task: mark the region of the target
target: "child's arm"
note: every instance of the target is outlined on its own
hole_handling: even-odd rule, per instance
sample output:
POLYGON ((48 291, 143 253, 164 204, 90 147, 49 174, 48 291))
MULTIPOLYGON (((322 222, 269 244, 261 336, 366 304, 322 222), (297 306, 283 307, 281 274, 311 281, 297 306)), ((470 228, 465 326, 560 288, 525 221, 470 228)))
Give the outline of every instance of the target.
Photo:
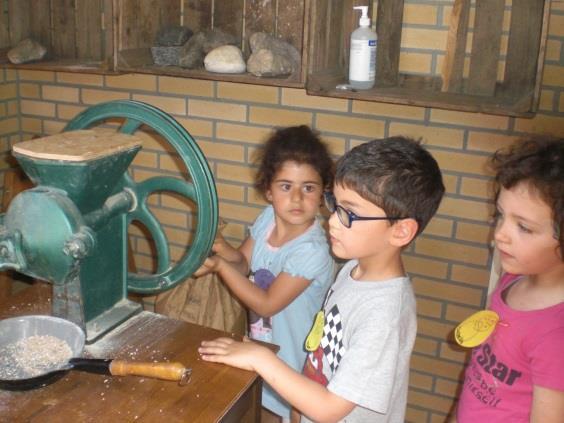
POLYGON ((246 275, 241 273, 237 267, 220 256, 216 255, 208 258, 200 269, 194 275, 199 276, 211 272, 217 272, 223 281, 227 284, 230 289, 245 305, 258 314, 265 317, 271 316, 282 310, 289 304, 302 292, 307 288, 310 282, 308 279, 292 276, 282 271, 266 291, 249 280, 246 275))
MULTIPOLYGON (((243 275, 247 274, 249 270, 250 254, 251 256, 254 241, 250 237, 245 240, 238 249, 236 249, 226 242, 221 234, 217 234, 212 247, 212 252, 226 260, 228 262, 243 275)), ((200 277, 216 271, 212 261, 208 261, 206 266, 206 262, 192 275, 195 277, 200 277)))
POLYGON ((249 271, 249 266, 254 240, 250 237, 246 238, 238 249, 236 249, 226 242, 222 235, 218 234, 215 239, 212 251, 222 257, 233 265, 242 274, 246 275, 249 271))
POLYGON ((317 422, 332 422, 340 420, 352 411, 356 404, 330 392, 326 387, 309 379, 291 368, 267 348, 253 342, 237 342, 230 338, 219 338, 212 341, 203 341, 199 350, 202 359, 206 361, 223 363, 250 371, 255 371, 275 390, 289 403, 311 419, 317 422))
POLYGON ((535 385, 533 388, 533 399, 530 420, 531 423, 562 423, 564 420, 564 391, 559 391, 542 387, 535 385))

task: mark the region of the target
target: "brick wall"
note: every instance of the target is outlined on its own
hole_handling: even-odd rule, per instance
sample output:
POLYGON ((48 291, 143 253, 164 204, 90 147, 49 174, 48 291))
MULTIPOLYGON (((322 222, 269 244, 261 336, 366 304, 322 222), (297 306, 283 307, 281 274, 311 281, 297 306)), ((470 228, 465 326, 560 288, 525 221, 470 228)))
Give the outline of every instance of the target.
MULTIPOLYGON (((466 354, 450 342, 450 334, 456 323, 485 305, 490 265, 489 241, 491 205, 488 200, 490 178, 484 166, 491 152, 526 134, 548 132, 564 137, 564 1, 553 1, 539 113, 533 119, 515 118, 427 108, 308 96, 305 90, 145 75, 106 76, 21 70, 0 72, 0 137, 3 153, 20 129, 22 138, 27 139, 36 134, 59 133, 67 122, 88 106, 115 99, 129 99, 147 102, 171 114, 189 131, 203 151, 216 179, 220 204, 220 214, 228 223, 224 233, 234 244, 244 238, 247 229, 264 205, 252 189, 251 155, 275 126, 307 124, 320 131, 336 158, 355 145, 374 138, 400 134, 422 137, 440 164, 447 188, 446 196, 436 216, 424 233, 406 253, 405 260, 417 293, 419 330, 413 355, 407 420, 413 422, 442 422, 452 406, 466 354)), ((416 43, 444 36, 448 27, 446 6, 435 0, 417 6, 406 2, 406 37, 416 43)), ((185 202, 173 196, 159 195, 151 199, 151 206, 165 227, 171 243, 173 257, 179 257, 190 238, 190 218, 185 202)), ((136 179, 141 179, 158 174, 176 174, 184 171, 166 144, 146 134, 143 150, 137 157, 132 168, 136 179)), ((431 53, 415 44, 402 50, 402 66, 424 74, 440 72, 441 52, 431 53)), ((137 264, 142 270, 152 268, 151 245, 137 228, 132 230, 137 264)))
MULTIPOLYGON (((18 118, 18 97, 16 75, 15 71, 0 68, 0 170, 10 166, 7 157, 11 143, 19 139, 20 135, 20 126, 18 118)), ((3 185, 3 177, 0 171, 0 181, 2 187, 3 185)))

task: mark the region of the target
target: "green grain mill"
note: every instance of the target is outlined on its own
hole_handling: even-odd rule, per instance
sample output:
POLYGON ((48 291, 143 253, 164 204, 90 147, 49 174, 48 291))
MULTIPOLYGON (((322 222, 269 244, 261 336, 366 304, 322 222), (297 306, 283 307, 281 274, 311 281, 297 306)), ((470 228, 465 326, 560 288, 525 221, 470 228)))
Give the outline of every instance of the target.
POLYGON ((98 105, 87 109, 70 122, 61 134, 15 144, 13 153, 23 169, 36 186, 16 196, 0 219, 0 269, 12 269, 32 277, 51 282, 53 286, 52 314, 75 322, 85 330, 87 342, 92 342, 139 311, 140 305, 127 299, 128 292, 154 294, 172 287, 193 273, 209 253, 216 233, 218 217, 217 202, 214 181, 204 156, 189 133, 169 115, 147 104, 131 101, 116 101, 98 105), (183 257, 176 262, 171 261, 168 241, 162 226, 148 207, 147 198, 158 191, 168 191, 185 197, 198 208, 194 219, 193 240, 183 257), (141 148, 142 140, 134 134, 143 126, 155 132, 172 146, 189 175, 187 179, 169 176, 157 176, 136 183, 128 172, 128 167, 141 148), (133 220, 142 223, 153 238, 157 258, 156 274, 128 273, 128 226, 133 220), (102 129, 97 125, 116 120, 122 123, 118 130, 102 129))

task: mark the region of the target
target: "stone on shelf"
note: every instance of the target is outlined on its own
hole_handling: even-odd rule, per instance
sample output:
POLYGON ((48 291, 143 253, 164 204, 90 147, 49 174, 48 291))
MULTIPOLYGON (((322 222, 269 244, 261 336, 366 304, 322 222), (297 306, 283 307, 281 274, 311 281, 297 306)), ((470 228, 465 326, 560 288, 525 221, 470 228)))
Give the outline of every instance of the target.
POLYGON ((214 29, 212 30, 202 31, 195 34, 185 43, 180 53, 179 62, 179 66, 191 69, 202 68, 204 65, 204 58, 212 49, 225 45, 237 45, 237 40, 233 35, 225 33, 219 29, 214 29))
POLYGON ((258 32, 251 35, 249 42, 252 52, 247 62, 247 71, 256 76, 263 76, 272 77, 288 75, 298 71, 300 67, 300 53, 293 45, 283 40, 263 32, 258 32))
POLYGON ((214 49, 207 54, 204 60, 205 69, 209 72, 234 74, 246 72, 246 65, 241 51, 238 47, 231 45, 224 45, 214 49))
POLYGON ((14 64, 20 64, 27 63, 35 61, 40 60, 46 56, 47 50, 45 47, 38 42, 30 38, 28 38, 19 42, 15 47, 8 51, 7 56, 9 61, 14 64))

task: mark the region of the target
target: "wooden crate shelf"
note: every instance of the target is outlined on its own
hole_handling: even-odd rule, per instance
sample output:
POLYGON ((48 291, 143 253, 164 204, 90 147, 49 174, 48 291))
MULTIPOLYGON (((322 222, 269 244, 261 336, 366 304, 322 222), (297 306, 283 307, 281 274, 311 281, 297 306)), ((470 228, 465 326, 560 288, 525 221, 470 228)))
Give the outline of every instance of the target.
POLYGON ((400 69, 404 0, 216 0, 48 0, 0 0, 0 66, 42 70, 110 74, 131 72, 264 85, 306 88, 308 94, 315 95, 499 114, 513 116, 532 116, 537 112, 551 0, 513 0, 508 7, 505 0, 451 0, 450 26, 443 51, 443 68, 433 74, 410 74, 400 69), (250 74, 220 74, 171 66, 156 66, 149 52, 158 31, 163 25, 185 25, 195 32, 216 28, 236 36, 244 53, 249 54, 248 37, 256 31, 268 32, 289 42, 301 53, 301 68, 290 77, 282 78, 257 77, 250 74), (376 30, 378 34, 376 85, 372 90, 347 91, 337 90, 336 86, 347 82, 349 36, 358 23, 358 14, 353 13, 352 6, 368 5, 371 15, 376 16, 376 30), (50 57, 40 62, 18 65, 7 64, 6 54, 10 47, 26 37, 34 37, 48 48, 50 57), (509 26, 503 30, 504 17, 509 16, 509 26), (499 46, 508 40, 505 52, 499 46), (504 70, 500 77, 500 62, 504 70))
POLYGON ((267 2, 260 0, 162 0, 158 1, 144 0, 118 0, 119 25, 116 70, 174 76, 280 86, 301 87, 305 86, 304 34, 306 33, 304 25, 308 0, 274 0, 267 2), (158 66, 153 63, 150 50, 158 30, 162 25, 185 25, 194 32, 218 28, 240 40, 239 46, 245 55, 249 55, 248 38, 254 32, 265 32, 276 36, 292 44, 300 53, 302 57, 301 69, 288 77, 276 78, 257 77, 249 73, 239 74, 221 74, 208 72, 203 69, 192 70, 174 66, 158 66))
POLYGON ((466 51, 471 0, 453 0, 452 14, 445 50, 444 66, 440 75, 413 75, 401 72, 399 66, 404 0, 318 0, 312 4, 310 17, 309 58, 306 89, 308 94, 441 108, 515 116, 532 116, 537 111, 550 5, 550 0, 513 0, 510 11, 510 21, 507 52, 503 58, 500 51, 503 17, 505 12, 505 0, 476 0, 471 52, 466 51), (376 8, 378 41, 375 88, 368 90, 339 90, 335 86, 347 83, 348 55, 348 37, 358 24, 358 16, 352 16, 352 6, 367 5, 372 12, 376 8), (505 60, 503 78, 499 81, 498 68, 501 60, 505 60))
POLYGON ((0 64, 7 67, 46 70, 63 70, 71 72, 104 73, 113 73, 114 33, 113 0, 0 0, 0 64), (26 64, 14 65, 9 63, 6 55, 10 48, 26 38, 33 38, 47 48, 47 56, 41 61, 26 64))

